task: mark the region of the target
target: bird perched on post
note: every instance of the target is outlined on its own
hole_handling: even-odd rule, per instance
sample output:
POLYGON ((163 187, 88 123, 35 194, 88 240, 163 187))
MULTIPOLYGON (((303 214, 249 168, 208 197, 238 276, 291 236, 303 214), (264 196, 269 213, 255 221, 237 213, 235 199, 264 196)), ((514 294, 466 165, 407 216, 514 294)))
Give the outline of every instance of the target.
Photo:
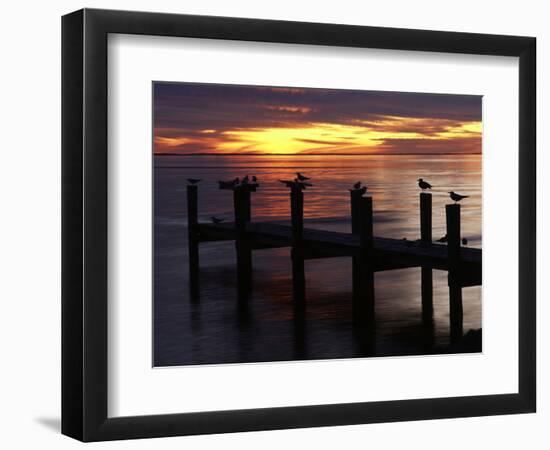
POLYGON ((362 184, 361 181, 356 182, 353 186, 353 188, 357 190, 360 189, 362 184))
POLYGON ((450 197, 455 203, 455 204, 465 198, 467 198, 470 196, 464 196, 459 194, 452 191, 451 191, 447 193, 451 194, 450 195, 450 197))
POLYGON ((244 177, 243 178, 241 182, 241 184, 245 185, 248 184, 249 180, 249 176, 247 175, 244 177))
POLYGON ((257 181, 258 181, 256 176, 252 176, 252 181, 253 183, 257 183, 257 181))
POLYGON ((285 180, 279 179, 278 181, 282 183, 287 187, 291 188, 295 186, 296 184, 296 182, 291 180, 285 180))
POLYGON ((218 224, 223 222, 226 219, 216 217, 212 215, 211 220, 214 224, 218 224))
POLYGON ((302 181, 297 178, 295 178, 294 181, 299 187, 303 187, 304 189, 307 187, 311 187, 314 185, 310 183, 305 181, 302 181))
POLYGON ((203 180, 200 179, 188 178, 187 180, 189 184, 194 185, 198 184, 198 183, 203 180))
POLYGON ((431 191, 432 187, 431 184, 425 181, 421 178, 419 178, 418 181, 418 185, 423 191, 427 189, 430 189, 431 191))
POLYGON ((444 235, 444 236, 437 240, 437 242, 444 243, 446 243, 448 240, 447 234, 444 235))
POLYGON ((295 173, 297 174, 297 179, 302 182, 305 181, 309 180, 310 178, 303 175, 299 172, 295 173))

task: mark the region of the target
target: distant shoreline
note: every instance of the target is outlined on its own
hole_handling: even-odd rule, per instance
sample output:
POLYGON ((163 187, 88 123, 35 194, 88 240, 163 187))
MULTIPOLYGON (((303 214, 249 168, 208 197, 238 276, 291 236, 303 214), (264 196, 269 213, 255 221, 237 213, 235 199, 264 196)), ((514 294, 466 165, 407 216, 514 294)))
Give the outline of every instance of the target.
POLYGON ((483 153, 472 153, 450 152, 443 153, 435 152, 429 153, 335 153, 296 153, 292 154, 278 153, 191 153, 187 154, 177 153, 154 153, 154 156, 180 156, 184 157, 201 156, 279 156, 433 156, 460 155, 464 156, 481 155, 483 153))

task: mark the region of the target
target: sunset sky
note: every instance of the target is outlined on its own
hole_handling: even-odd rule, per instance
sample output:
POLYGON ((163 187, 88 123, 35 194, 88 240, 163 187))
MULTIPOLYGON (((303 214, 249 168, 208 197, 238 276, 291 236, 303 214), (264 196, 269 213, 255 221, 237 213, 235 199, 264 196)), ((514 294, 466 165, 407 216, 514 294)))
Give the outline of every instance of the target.
POLYGON ((155 82, 153 86, 154 98, 154 151, 158 154, 235 153, 282 154, 345 154, 456 153, 481 153, 481 96, 473 96, 323 89, 267 87, 155 82))

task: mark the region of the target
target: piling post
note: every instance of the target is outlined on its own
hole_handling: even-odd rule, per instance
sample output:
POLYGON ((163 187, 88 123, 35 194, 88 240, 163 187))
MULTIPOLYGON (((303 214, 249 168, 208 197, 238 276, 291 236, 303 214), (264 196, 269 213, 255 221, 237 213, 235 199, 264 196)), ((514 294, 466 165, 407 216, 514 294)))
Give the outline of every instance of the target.
MULTIPOLYGON (((433 317, 433 274, 431 268, 422 266, 421 269, 421 288, 422 310, 422 315, 424 322, 430 322, 433 317)), ((420 227, 421 241, 425 243, 432 243, 432 194, 422 192, 424 193, 420 193, 420 227)))
POLYGON ((246 227, 251 219, 251 190, 246 186, 238 186, 233 189, 234 201, 234 210, 236 234, 235 249, 236 247, 237 273, 237 279, 239 299, 245 299, 251 288, 252 270, 252 250, 246 234, 246 227))
POLYGON ((356 268, 352 274, 356 278, 353 282, 353 320, 356 325, 373 324, 375 316, 374 264, 373 243, 373 208, 372 197, 361 197, 359 204, 360 206, 360 220, 359 224, 360 248, 359 254, 356 257, 356 268))
POLYGON ((198 224, 198 185, 187 185, 187 206, 188 228, 188 242, 189 264, 189 281, 191 300, 193 301, 198 299, 199 291, 199 247, 198 224))
POLYGON ((292 241, 291 257, 292 267, 293 297, 295 302, 295 306, 301 310, 305 303, 305 266, 303 246, 303 201, 304 196, 302 187, 297 183, 290 189, 291 215, 292 241))
POLYGON ((451 343, 456 343, 462 338, 463 332, 463 316, 462 289, 460 273, 461 259, 461 240, 460 205, 456 204, 448 204, 446 208, 447 237, 449 269, 448 274, 448 279, 450 307, 450 315, 451 343))
MULTIPOLYGON (((363 194, 360 190, 354 189, 350 191, 351 222, 351 230, 352 234, 359 234, 361 227, 361 201, 363 194)), ((358 257, 354 255, 352 258, 352 291, 353 299, 352 304, 355 305, 359 305, 361 300, 360 295, 360 288, 359 283, 361 274, 358 257)), ((354 305, 354 311, 355 313, 356 308, 354 305)))

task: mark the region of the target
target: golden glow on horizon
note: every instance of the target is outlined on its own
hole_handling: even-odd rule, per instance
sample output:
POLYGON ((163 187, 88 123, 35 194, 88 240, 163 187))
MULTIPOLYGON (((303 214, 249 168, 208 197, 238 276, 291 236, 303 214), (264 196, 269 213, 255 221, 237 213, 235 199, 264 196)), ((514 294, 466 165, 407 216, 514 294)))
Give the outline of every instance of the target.
MULTIPOLYGON (((205 137, 162 137, 162 130, 155 130, 155 152, 172 151, 177 148, 177 152, 194 151, 185 149, 188 143, 191 150, 193 144, 201 144, 201 152, 214 153, 272 153, 287 154, 325 152, 366 153, 384 149, 383 145, 388 140, 418 140, 422 142, 433 143, 440 142, 447 145, 456 139, 471 139, 480 142, 482 127, 481 121, 463 122, 445 119, 410 118, 408 117, 387 116, 377 121, 358 121, 351 125, 332 123, 314 123, 298 127, 259 128, 222 131, 207 129, 199 131, 205 137)), ((303 113, 298 107, 288 112, 303 113)))

